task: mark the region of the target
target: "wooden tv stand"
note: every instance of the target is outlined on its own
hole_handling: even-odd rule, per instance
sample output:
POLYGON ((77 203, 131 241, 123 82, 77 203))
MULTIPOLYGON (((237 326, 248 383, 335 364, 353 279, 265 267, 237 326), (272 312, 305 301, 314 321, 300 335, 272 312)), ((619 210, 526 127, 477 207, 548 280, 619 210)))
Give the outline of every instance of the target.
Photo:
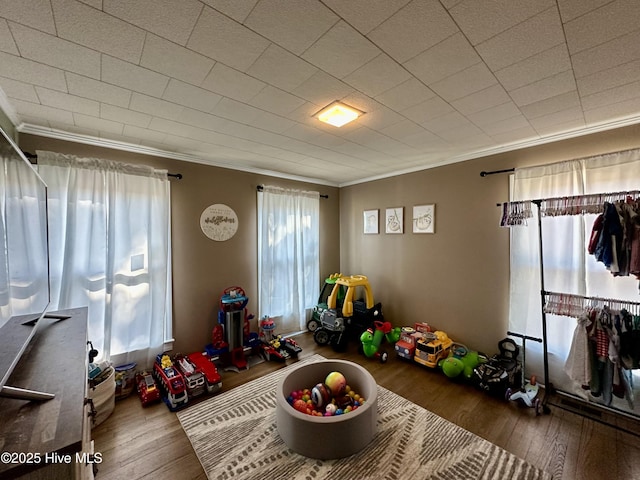
MULTIPOLYGON (((0 454, 4 455, 0 464, 0 478, 59 479, 93 479, 93 465, 87 461, 92 459, 91 424, 91 406, 84 400, 88 398, 87 373, 88 362, 87 351, 87 307, 52 312, 52 317, 43 318, 39 327, 12 374, 8 383, 11 387, 23 388, 54 394, 52 399, 41 401, 29 401, 20 399, 0 397, 0 454)), ((12 317, 2 328, 0 339, 0 352, 10 352, 25 331, 24 323, 33 316, 12 317)))

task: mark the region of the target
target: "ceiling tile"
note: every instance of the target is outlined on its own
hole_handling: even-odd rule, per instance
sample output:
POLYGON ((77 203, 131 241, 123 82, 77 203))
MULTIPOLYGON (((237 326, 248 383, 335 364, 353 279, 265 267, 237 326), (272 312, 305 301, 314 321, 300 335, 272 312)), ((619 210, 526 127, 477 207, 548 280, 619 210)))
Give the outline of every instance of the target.
POLYGON ((552 126, 563 125, 572 125, 571 128, 584 127, 584 116, 581 108, 576 107, 535 118, 529 120, 529 123, 539 132, 548 132, 548 128, 552 126))
POLYGON ((433 84, 429 85, 431 89, 445 100, 450 102, 464 97, 471 94, 485 89, 493 85, 498 84, 496 78, 484 63, 479 63, 433 84))
POLYGON ((499 70, 563 43, 565 40, 562 26, 557 9, 553 7, 477 45, 477 51, 492 70, 499 70), (530 41, 533 37, 537 41, 530 41))
POLYGON ((466 128, 473 124, 468 119, 456 111, 452 111, 441 116, 422 122, 421 125, 432 132, 438 134, 451 130, 466 128))
POLYGON ((510 100, 505 103, 498 105, 467 115, 467 118, 479 127, 507 119, 517 117, 522 115, 519 109, 510 100))
POLYGON ((385 127, 379 130, 381 133, 397 140, 402 141, 404 138, 425 133, 425 129, 409 119, 405 119, 401 121, 385 127))
POLYGON ((200 85, 205 79, 210 72, 215 63, 213 60, 169 41, 154 35, 148 34, 145 42, 140 65, 149 69, 178 79, 193 85, 200 85))
POLYGON ((139 62, 145 36, 145 32, 139 28, 96 9, 73 0, 51 0, 56 22, 57 35, 61 38, 87 46, 93 49, 122 59, 134 63, 139 62))
POLYGON ((502 86, 497 83, 487 88, 471 94, 452 102, 451 105, 457 110, 464 115, 470 115, 477 112, 485 111, 493 107, 502 105, 506 103, 511 103, 511 99, 502 86))
POLYGON ((293 2, 289 0, 260 0, 243 23, 249 28, 288 50, 296 54, 301 54, 336 23, 340 18, 318 0, 300 0, 293 2))
POLYGON ((222 97, 220 95, 175 79, 171 79, 167 87, 162 96, 164 100, 198 110, 208 112, 212 110, 222 97))
POLYGON ((345 97, 354 91, 353 87, 334 77, 321 70, 318 70, 304 82, 293 90, 292 93, 313 103, 320 106, 325 106, 334 101, 345 97))
POLYGON ((608 105, 591 110, 585 110, 584 115, 589 125, 590 124, 594 124, 610 122, 612 118, 615 119, 619 119, 631 117, 637 117, 637 112, 640 111, 640 97, 628 100, 608 105))
POLYGON ((409 80, 377 96, 376 100, 390 108, 397 111, 404 110, 421 102, 435 96, 432 90, 415 78, 410 78, 409 80))
POLYGON ((16 99, 12 102, 19 116, 26 116, 48 121, 74 125, 72 112, 61 110, 43 105, 24 101, 16 99))
POLYGON ((565 44, 561 44, 499 70, 495 72, 497 78, 507 91, 512 90, 551 76, 571 69, 571 61, 565 44))
POLYGON ((3 19, 0 19, 0 51, 8 53, 19 56, 19 52, 11 34, 7 21, 3 19))
POLYGON ((581 98, 583 107, 587 110, 594 110, 609 104, 631 100, 640 97, 640 81, 635 82, 623 85, 600 92, 590 95, 584 96, 581 98))
POLYGON ((448 103, 438 96, 434 96, 434 97, 406 109, 400 112, 408 118, 421 125, 434 119, 450 113, 454 112, 454 108, 448 103))
POLYGON ((406 70, 391 58, 385 54, 381 54, 376 57, 343 79, 345 82, 361 92, 371 96, 375 96, 392 88, 408 80, 411 76, 406 70), (384 71, 384 75, 379 74, 384 71))
POLYGON ((360 124, 375 130, 380 130, 386 127, 400 122, 407 119, 404 116, 385 106, 382 106, 374 110, 369 113, 364 115, 357 120, 360 124))
POLYGON ((13 0, 0 0, 0 15, 5 18, 50 34, 55 35, 56 31, 50 0, 23 0, 19 1, 13 0))
POLYGON ((218 62, 214 66, 201 85, 204 88, 218 94, 243 102, 247 102, 261 91, 266 85, 265 83, 237 70, 218 62))
POLYGON ((631 62, 583 77, 577 79, 578 89, 581 96, 589 95, 640 80, 640 60, 636 60, 631 62))
POLYGON ((580 78, 598 72, 610 69, 619 65, 640 59, 640 30, 638 30, 587 50, 572 55, 572 62, 576 78, 580 78))
POLYGON ((573 132, 577 132, 585 127, 585 123, 584 120, 578 119, 570 120, 564 123, 553 123, 550 125, 539 125, 535 130, 537 131, 540 138, 545 138, 552 139, 558 136, 573 132))
POLYGON ((105 12, 181 45, 186 45, 190 35, 203 8, 202 4, 196 0, 140 0, 132 1, 110 0, 103 0, 103 8, 105 12))
POLYGON ((340 21, 335 25, 312 46, 302 54, 303 58, 324 71, 338 78, 342 79, 381 53, 379 49, 344 21, 340 21))
POLYGON ((205 7, 196 24, 186 46, 191 49, 236 69, 244 71, 253 64, 269 45, 269 41, 211 8, 205 7))
POLYGON ((0 76, 10 78, 19 81, 34 85, 38 85, 66 92, 67 90, 64 73, 62 70, 19 57, 0 52, 0 76))
POLYGON ((153 131, 146 128, 142 128, 135 125, 125 124, 123 130, 123 135, 139 139, 141 144, 150 145, 151 141, 159 144, 163 143, 167 139, 167 135, 163 133, 153 131))
POLYGON ((22 56, 41 63, 90 77, 95 78, 100 78, 100 53, 90 49, 45 33, 16 24, 9 24, 10 28, 22 56))
POLYGON ((618 37, 637 30, 640 23, 640 5, 637 0, 616 0, 566 23, 564 28, 569 51, 573 54, 596 46, 618 37))
POLYGON ((102 132, 113 133, 121 135, 122 134, 124 125, 121 123, 94 117, 78 113, 73 113, 74 123, 76 126, 93 129, 102 132))
POLYGON ((525 128, 530 125, 529 121, 521 114, 516 116, 482 125, 481 127, 484 132, 491 136, 522 128, 525 128))
POLYGON ((582 15, 610 2, 612 0, 558 0, 558 7, 564 23, 568 22, 582 15))
POLYGON ((39 103, 39 99, 36 93, 34 86, 26 83, 21 82, 5 77, 0 77, 0 89, 7 97, 21 100, 33 103, 39 103))
POLYGON ((403 63, 455 33, 459 30, 447 12, 437 0, 414 0, 400 10, 372 31, 367 35, 375 44, 398 62, 403 63))
POLYGON ((185 108, 179 116, 174 119, 183 124, 189 125, 214 131, 221 133, 232 133, 238 124, 234 122, 229 122, 222 118, 202 111, 189 108, 185 108))
POLYGON ((283 130, 283 135, 292 138, 305 142, 313 143, 313 140, 319 137, 323 133, 318 130, 310 126, 298 123, 294 123, 293 125, 284 131, 283 130))
POLYGON ((259 115, 261 111, 256 108, 224 97, 211 112, 215 115, 241 123, 251 125, 259 115))
POLYGON ((236 0, 201 0, 206 4, 224 14, 232 18, 242 24, 258 1, 259 0, 244 0, 240 1, 236 0))
POLYGON ((414 57, 410 60, 404 63, 405 67, 418 78, 427 84, 431 84, 483 61, 467 40, 462 33, 456 33, 434 46, 414 57))
POLYGON ((496 141, 503 145, 507 145, 509 144, 516 143, 528 140, 534 140, 540 137, 539 135, 533 127, 529 125, 526 126, 506 132, 495 134, 491 137, 494 141, 496 141))
POLYGON ((466 0, 459 3, 449 10, 450 14, 472 44, 476 45, 520 23, 550 7, 555 7, 555 0, 466 0))
POLYGON ((104 119, 120 122, 126 125, 144 128, 149 126, 152 116, 147 114, 107 104, 100 104, 100 112, 99 116, 104 119))
POLYGON ((125 108, 129 106, 131 95, 131 91, 127 89, 71 73, 66 73, 66 80, 70 94, 95 100, 100 102, 125 108))
POLYGON ((157 97, 161 97, 169 81, 168 77, 152 71, 106 55, 102 55, 102 79, 104 82, 157 97))
POLYGON ((581 102, 577 92, 573 90, 566 93, 551 97, 550 98, 522 106, 520 109, 525 116, 529 119, 533 119, 538 117, 555 113, 559 111, 575 108, 580 108, 581 102))
POLYGON ((539 81, 509 92, 514 102, 519 106, 527 105, 559 95, 573 91, 577 89, 573 74, 570 70, 539 81))
POLYGON ((360 32, 366 34, 407 4, 411 0, 351 0, 347 2, 343 0, 324 0, 322 1, 337 13, 360 32))
POLYGON ((36 91, 41 104, 51 107, 61 109, 93 116, 99 116, 99 103, 93 100, 88 99, 49 89, 42 87, 36 87, 36 91))
POLYGON ((174 119, 179 117, 184 109, 183 106, 138 93, 133 93, 130 104, 130 109, 139 112, 146 113, 155 117, 159 117, 169 119, 174 119))
POLYGON ((78 0, 80 1, 95 8, 99 10, 102 10, 102 0, 78 0))
POLYGON ((267 83, 287 91, 291 91, 308 79, 318 70, 315 67, 275 44, 271 44, 256 60, 250 68, 246 70, 246 73, 267 83))
POLYGON ((281 115, 286 115, 292 112, 305 103, 305 100, 290 94, 272 86, 267 86, 249 102, 249 104, 261 109, 281 115))

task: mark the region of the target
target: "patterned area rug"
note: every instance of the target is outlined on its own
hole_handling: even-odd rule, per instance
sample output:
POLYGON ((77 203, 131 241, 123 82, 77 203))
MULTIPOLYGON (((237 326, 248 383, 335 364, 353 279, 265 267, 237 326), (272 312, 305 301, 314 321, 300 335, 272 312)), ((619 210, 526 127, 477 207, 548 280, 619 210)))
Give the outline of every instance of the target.
MULTIPOLYGON (((178 417, 209 479, 271 480, 276 479, 356 479, 360 480, 373 479, 487 479, 550 479, 551 475, 531 465, 501 448, 378 385, 378 430, 375 438, 366 448, 354 455, 342 459, 322 461, 305 457, 290 450, 279 437, 275 421, 275 387, 289 366, 279 370, 178 412, 178 417)), ((321 355, 314 355, 294 364, 325 360, 321 355)))

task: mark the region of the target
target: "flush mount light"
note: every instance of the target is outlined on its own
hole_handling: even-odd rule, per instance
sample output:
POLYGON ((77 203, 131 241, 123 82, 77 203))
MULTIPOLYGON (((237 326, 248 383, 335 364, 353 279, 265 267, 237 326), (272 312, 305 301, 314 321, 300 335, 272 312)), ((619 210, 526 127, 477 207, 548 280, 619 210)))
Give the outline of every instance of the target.
POLYGON ((363 114, 363 112, 348 106, 338 101, 336 101, 326 107, 316 114, 317 118, 321 121, 337 127, 340 127, 354 120, 363 114))

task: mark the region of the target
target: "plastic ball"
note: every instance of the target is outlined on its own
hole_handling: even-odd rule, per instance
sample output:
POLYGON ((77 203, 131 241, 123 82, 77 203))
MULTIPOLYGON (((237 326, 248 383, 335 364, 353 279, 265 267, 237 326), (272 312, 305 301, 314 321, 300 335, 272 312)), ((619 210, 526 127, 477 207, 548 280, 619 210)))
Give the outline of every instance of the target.
POLYGON ((294 401, 293 406, 296 410, 302 413, 307 413, 308 406, 306 402, 300 399, 298 399, 294 401))
POLYGON ((325 405, 329 402, 331 398, 331 394, 329 389, 324 383, 318 383, 311 391, 311 398, 314 404, 319 407, 323 407, 325 405))
POLYGON ((335 404, 330 403, 326 405, 325 410, 326 414, 330 415, 334 415, 336 412, 337 408, 335 404))
POLYGON ((347 384, 346 380, 343 374, 335 371, 328 374, 324 382, 328 387, 334 397, 341 396, 345 394, 347 384))

